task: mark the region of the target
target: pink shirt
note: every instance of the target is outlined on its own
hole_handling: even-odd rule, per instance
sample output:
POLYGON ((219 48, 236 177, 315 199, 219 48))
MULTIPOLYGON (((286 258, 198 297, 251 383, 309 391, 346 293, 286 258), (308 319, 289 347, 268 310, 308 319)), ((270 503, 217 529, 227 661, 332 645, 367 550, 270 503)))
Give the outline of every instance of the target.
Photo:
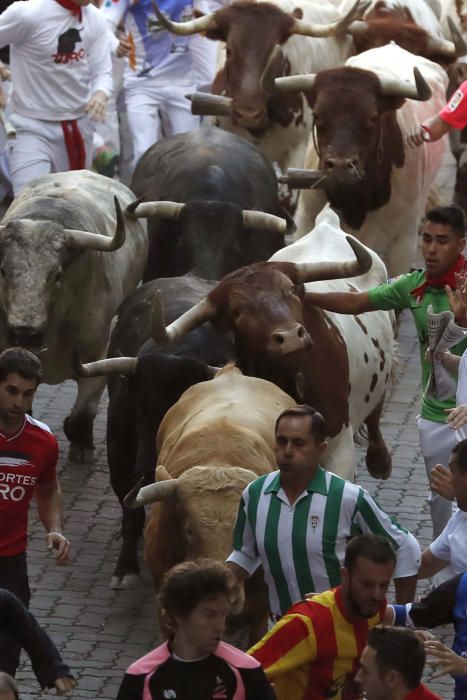
POLYGON ((467 81, 464 81, 453 94, 448 102, 438 115, 445 122, 451 126, 462 130, 467 124, 467 81))

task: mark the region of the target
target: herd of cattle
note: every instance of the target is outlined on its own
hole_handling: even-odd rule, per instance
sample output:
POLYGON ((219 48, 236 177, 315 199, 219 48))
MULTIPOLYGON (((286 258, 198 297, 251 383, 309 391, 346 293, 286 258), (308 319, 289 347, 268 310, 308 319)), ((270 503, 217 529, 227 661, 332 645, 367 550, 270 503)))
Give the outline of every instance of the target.
POLYGON ((139 572, 137 541, 144 528, 144 509, 131 506, 153 503, 145 538, 145 558, 156 585, 169 567, 187 557, 207 555, 222 559, 229 553, 233 523, 242 490, 255 476, 275 468, 273 429, 278 412, 296 402, 308 402, 324 414, 330 439, 324 465, 346 478, 355 478, 354 434, 365 424, 368 439, 367 466, 373 477, 388 478, 392 462, 378 425, 394 359, 394 317, 383 310, 354 317, 325 312, 307 302, 307 290, 365 290, 386 280, 389 274, 407 271, 413 261, 418 225, 445 154, 446 141, 411 150, 405 144, 406 131, 443 107, 448 83, 447 69, 465 52, 461 6, 440 8, 434 0, 378 0, 361 7, 358 2, 345 12, 325 0, 258 2, 238 0, 223 9, 184 23, 172 23, 155 8, 160 22, 172 33, 200 33, 225 43, 225 57, 213 85, 213 94, 191 94, 193 111, 215 116, 199 130, 161 140, 142 155, 129 186, 87 171, 52 174, 33 181, 11 205, 0 226, 0 346, 20 344, 40 353, 46 383, 77 380, 77 400, 64 425, 73 461, 92 460, 92 426, 105 385, 109 393, 107 444, 111 483, 122 507, 122 545, 111 586, 131 587, 139 572), (278 195, 277 167, 283 169, 282 181, 302 188, 294 221, 278 195))

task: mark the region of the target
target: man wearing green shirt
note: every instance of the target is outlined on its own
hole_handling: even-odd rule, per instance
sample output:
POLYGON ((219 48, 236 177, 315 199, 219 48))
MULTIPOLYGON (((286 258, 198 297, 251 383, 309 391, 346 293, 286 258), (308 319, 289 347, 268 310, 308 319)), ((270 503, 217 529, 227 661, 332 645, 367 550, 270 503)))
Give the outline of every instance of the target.
MULTIPOLYGON (((358 314, 378 309, 399 311, 408 308, 413 315, 419 340, 423 390, 420 415, 417 419, 422 453, 428 477, 432 468, 437 464, 448 464, 452 449, 456 443, 456 432, 446 424, 447 411, 455 407, 456 399, 455 394, 444 402, 425 392, 431 369, 430 363, 425 360, 427 345, 427 309, 431 305, 435 313, 450 309, 446 286, 456 288, 456 274, 464 271, 465 221, 463 211, 455 205, 432 208, 426 215, 422 235, 422 251, 426 268, 402 275, 365 292, 321 293, 307 292, 307 300, 318 307, 342 314, 358 314)), ((434 539, 440 534, 452 514, 452 503, 433 492, 429 495, 434 539)), ((451 349, 456 354, 461 355, 466 347, 466 340, 451 349)), ((460 323, 465 319, 456 319, 460 323)))

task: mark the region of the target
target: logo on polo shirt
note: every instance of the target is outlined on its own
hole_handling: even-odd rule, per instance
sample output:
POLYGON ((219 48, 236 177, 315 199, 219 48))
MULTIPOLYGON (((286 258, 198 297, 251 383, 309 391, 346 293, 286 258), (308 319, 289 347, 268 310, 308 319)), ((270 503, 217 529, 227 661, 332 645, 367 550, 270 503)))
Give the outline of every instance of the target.
POLYGON ((318 526, 319 522, 320 519, 318 515, 314 514, 310 516, 310 523, 313 533, 315 533, 318 526))

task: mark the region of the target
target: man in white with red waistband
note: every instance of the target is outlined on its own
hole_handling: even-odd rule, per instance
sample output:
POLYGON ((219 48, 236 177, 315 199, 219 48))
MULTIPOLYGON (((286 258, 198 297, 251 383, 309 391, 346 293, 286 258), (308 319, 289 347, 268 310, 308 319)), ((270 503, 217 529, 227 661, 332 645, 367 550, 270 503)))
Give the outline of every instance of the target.
POLYGON ((9 43, 13 92, 12 98, 14 111, 11 120, 16 129, 16 139, 11 141, 11 173, 14 192, 17 196, 25 184, 36 177, 49 173, 91 167, 93 126, 92 120, 104 120, 107 100, 112 88, 112 70, 109 41, 105 21, 97 8, 89 4, 92 0, 29 0, 15 2, 0 17, 0 47, 9 43))

